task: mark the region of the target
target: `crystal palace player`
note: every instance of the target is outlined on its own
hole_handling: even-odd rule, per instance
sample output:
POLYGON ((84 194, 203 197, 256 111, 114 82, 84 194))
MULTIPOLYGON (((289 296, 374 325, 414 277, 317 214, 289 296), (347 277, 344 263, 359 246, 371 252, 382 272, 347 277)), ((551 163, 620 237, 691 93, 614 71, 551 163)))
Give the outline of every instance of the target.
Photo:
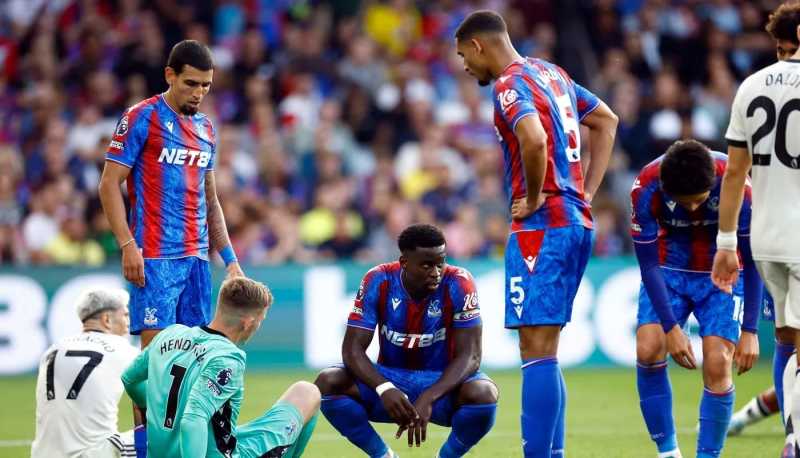
POLYGON ((481 357, 481 321, 478 299, 473 278, 467 271, 445 263, 445 238, 435 226, 419 224, 405 228, 398 240, 401 256, 399 261, 378 266, 370 270, 363 279, 348 324, 342 348, 344 366, 325 369, 315 381, 323 395, 322 410, 328 421, 341 433, 372 458, 395 456, 368 422, 394 422, 400 425, 397 437, 407 428, 409 447, 414 440, 417 446, 426 439, 426 428, 429 421, 442 426, 452 426, 451 434, 438 453, 439 458, 461 457, 490 430, 494 422, 498 394, 495 385, 479 369, 481 357), (371 362, 366 353, 376 328, 379 334, 380 354, 377 365, 371 362))
POLYGON ((169 86, 168 92, 147 99, 128 109, 119 122, 108 150, 100 187, 100 199, 122 252, 123 274, 131 284, 131 334, 141 334, 142 347, 146 346, 158 331, 174 323, 190 326, 207 324, 210 318, 211 284, 208 262, 209 240, 225 261, 229 276, 242 274, 231 247, 221 208, 217 198, 213 171, 216 145, 215 133, 209 118, 197 110, 212 83, 213 65, 210 50, 199 42, 187 40, 174 45, 164 73, 169 86), (131 204, 130 227, 126 223, 120 185, 126 179, 131 204))
POLYGON ((525 456, 547 457, 563 452, 564 416, 566 389, 556 358, 560 330, 570 320, 572 304, 591 251, 593 233, 589 202, 600 184, 609 160, 618 119, 602 101, 575 82, 558 66, 539 59, 522 58, 512 46, 503 19, 492 11, 478 11, 467 17, 456 32, 457 52, 464 59, 465 70, 484 86, 494 80, 495 126, 505 155, 505 186, 511 201, 512 225, 506 251, 506 327, 519 329, 523 377, 522 412, 522 433, 525 456), (589 127, 592 154, 584 182, 581 164, 579 123, 589 127))
POLYGON ((734 359, 740 374, 750 369, 758 356, 757 325, 763 290, 749 247, 750 210, 749 188, 746 193, 744 210, 739 221, 740 256, 744 267, 744 281, 735 285, 730 296, 713 285, 710 275, 715 246, 714 239, 717 232, 720 188, 727 161, 726 155, 709 151, 705 145, 694 140, 676 141, 663 155, 644 167, 631 188, 632 212, 631 231, 643 279, 637 317, 637 381, 641 410, 650 435, 656 443, 660 457, 680 457, 672 412, 672 395, 667 373, 666 352, 679 364, 689 369, 697 367, 688 338, 681 329, 691 312, 698 319, 703 345, 703 378, 705 387, 700 404, 700 427, 697 442, 697 457, 702 458, 718 457, 722 449, 734 402, 731 364, 734 359))

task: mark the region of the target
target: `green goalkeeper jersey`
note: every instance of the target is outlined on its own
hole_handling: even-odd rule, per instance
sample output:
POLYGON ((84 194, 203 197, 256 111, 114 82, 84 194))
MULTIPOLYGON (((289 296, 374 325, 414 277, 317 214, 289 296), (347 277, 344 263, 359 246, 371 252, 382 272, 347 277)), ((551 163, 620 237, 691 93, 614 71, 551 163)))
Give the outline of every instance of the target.
POLYGON ((161 331, 123 374, 122 380, 126 390, 137 405, 146 407, 148 448, 148 456, 167 457, 236 457, 236 425, 244 390, 245 353, 220 332, 206 327, 188 327, 181 325, 173 325, 161 331))

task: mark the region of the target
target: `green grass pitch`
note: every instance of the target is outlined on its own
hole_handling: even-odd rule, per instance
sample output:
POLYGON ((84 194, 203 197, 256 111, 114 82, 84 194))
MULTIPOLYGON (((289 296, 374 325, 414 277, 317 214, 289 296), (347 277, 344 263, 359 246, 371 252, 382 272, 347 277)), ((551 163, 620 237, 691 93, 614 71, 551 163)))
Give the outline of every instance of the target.
MULTIPOLYGON (((634 369, 581 369, 565 371, 569 394, 566 456, 572 458, 597 457, 622 458, 656 457, 655 449, 648 437, 639 412, 634 369)), ((0 409, 0 456, 10 458, 29 456, 29 442, 33 437, 35 425, 34 376, 0 378, 3 405, 0 409)), ((488 372, 499 385, 501 397, 497 421, 489 435, 471 451, 468 456, 497 458, 522 456, 519 438, 520 371, 488 372)), ((671 366, 670 371, 674 393, 674 408, 681 447, 685 457, 694 457, 696 437, 695 427, 702 384, 700 373, 671 366)), ((245 399, 240 418, 247 421, 266 409, 291 381, 303 378, 312 381, 314 374, 310 372, 280 372, 276 373, 253 373, 247 377, 245 399)), ((723 452, 723 457, 778 457, 782 444, 782 429, 776 416, 748 429, 742 436, 729 439, 723 452)), ((322 417, 305 456, 331 458, 364 456, 359 451, 340 436, 322 417)), ((430 428, 427 442, 420 448, 408 449, 404 439, 396 440, 393 436, 395 429, 388 425, 379 425, 378 429, 394 450, 404 457, 433 457, 446 436, 447 430, 434 426, 430 428)), ((737 390, 737 408, 771 383, 770 368, 763 363, 751 373, 735 378, 737 390)), ((129 401, 123 399, 120 426, 123 430, 130 427, 129 401)))

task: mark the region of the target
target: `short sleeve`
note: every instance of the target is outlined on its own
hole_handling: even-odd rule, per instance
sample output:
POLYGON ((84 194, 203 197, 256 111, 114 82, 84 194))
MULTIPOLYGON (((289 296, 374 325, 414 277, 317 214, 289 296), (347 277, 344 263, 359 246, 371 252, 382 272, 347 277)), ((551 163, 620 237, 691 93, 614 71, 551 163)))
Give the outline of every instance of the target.
POLYGON ((632 206, 631 219, 631 226, 630 233, 632 238, 635 242, 644 243, 652 242, 657 239, 659 227, 658 222, 652 210, 654 194, 658 191, 657 186, 649 185, 643 182, 642 177, 637 177, 631 189, 631 202, 632 206))
POLYGON ((482 324, 479 301, 474 279, 466 269, 458 268, 448 290, 449 299, 453 305, 453 327, 458 328, 465 328, 477 326, 482 324))
POLYGON ((120 119, 117 124, 113 136, 106 153, 106 160, 117 162, 127 167, 132 168, 140 155, 146 138, 149 110, 140 109, 138 110, 127 110, 120 119))
POLYGON ((498 79, 494 87, 495 107, 512 131, 514 130, 518 121, 526 116, 538 114, 535 106, 533 94, 527 81, 520 75, 509 75, 498 79))
POLYGON ((205 120, 205 124, 207 131, 207 137, 210 144, 211 151, 210 152, 210 157, 208 165, 206 168, 206 171, 213 171, 215 167, 217 142, 216 131, 210 119, 206 118, 205 120))
POLYGON ((574 83, 574 87, 579 121, 582 121, 584 118, 598 107, 600 103, 600 99, 593 93, 579 84, 574 83))
POLYGON ((747 134, 745 128, 745 124, 744 89, 744 83, 739 87, 732 105, 729 124, 725 136, 727 143, 731 146, 742 148, 747 148, 747 134))
POLYGON ((205 419, 210 419, 214 413, 221 408, 223 404, 244 388, 244 362, 239 358, 228 356, 217 356, 207 363, 191 388, 185 405, 184 418, 193 415, 205 419))
POLYGON ((352 310, 348 318, 348 326, 356 327, 370 330, 374 330, 377 325, 377 313, 381 296, 381 290, 387 287, 384 274, 382 268, 379 266, 370 270, 363 278, 356 296, 352 310))

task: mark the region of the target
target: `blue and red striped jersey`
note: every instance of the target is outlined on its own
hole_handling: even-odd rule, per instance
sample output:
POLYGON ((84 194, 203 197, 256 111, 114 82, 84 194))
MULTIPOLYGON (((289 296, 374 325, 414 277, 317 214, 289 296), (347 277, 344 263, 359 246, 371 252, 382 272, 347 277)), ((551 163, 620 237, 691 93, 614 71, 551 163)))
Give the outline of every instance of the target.
MULTIPOLYGON (((711 272, 714 255, 716 251, 716 236, 718 231, 719 209, 719 202, 722 180, 727 163, 727 155, 717 152, 712 152, 716 168, 716 182, 704 204, 694 211, 690 211, 679 204, 660 188, 660 165, 664 155, 660 156, 643 168, 634 183, 631 192, 632 209, 631 224, 631 236, 636 243, 658 242, 659 264, 669 269, 698 272, 711 272)), ((751 213, 751 187, 749 177, 746 182, 745 193, 738 224, 738 235, 749 235, 751 213)))
POLYGON ((415 301, 406 291, 401 279, 403 269, 398 261, 376 266, 369 271, 363 279, 356 297, 353 309, 348 318, 348 325, 373 331, 378 328, 380 349, 378 363, 385 366, 417 370, 430 370, 443 371, 454 356, 455 342, 452 333, 454 328, 467 328, 481 325, 479 302, 473 277, 467 270, 453 266, 446 266, 441 283, 437 289, 420 302, 415 301))
POLYGON ((178 115, 166 102, 162 94, 147 99, 127 109, 118 123, 105 158, 132 169, 126 181, 130 204, 129 225, 144 258, 173 258, 196 256, 207 259, 209 249, 205 184, 206 172, 213 170, 216 145, 215 134, 211 121, 202 112, 191 116, 178 115))
POLYGON ((522 221, 512 221, 511 231, 531 230, 578 225, 592 228, 592 219, 589 205, 584 196, 584 182, 580 159, 580 137, 579 124, 581 120, 599 106, 600 101, 594 94, 573 81, 565 71, 556 65, 540 59, 528 58, 523 61, 515 61, 506 68, 494 84, 494 122, 504 155, 505 184, 510 201, 526 196, 526 185, 519 141, 516 137, 514 130, 518 121, 528 115, 537 115, 547 135, 547 166, 542 191, 554 194, 533 214, 522 221))

